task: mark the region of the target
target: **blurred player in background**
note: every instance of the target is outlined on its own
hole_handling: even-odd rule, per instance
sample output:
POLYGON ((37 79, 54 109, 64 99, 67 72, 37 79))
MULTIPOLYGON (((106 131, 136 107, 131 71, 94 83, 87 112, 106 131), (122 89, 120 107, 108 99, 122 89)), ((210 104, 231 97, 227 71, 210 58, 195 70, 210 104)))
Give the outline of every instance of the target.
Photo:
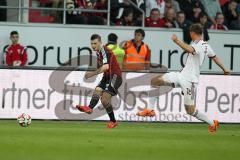
POLYGON ((106 45, 111 51, 112 49, 112 51, 116 57, 118 63, 121 69, 122 69, 123 62, 125 54, 125 51, 118 45, 117 40, 118 40, 118 36, 116 34, 112 33, 111 32, 108 36, 108 44, 106 45))
MULTIPOLYGON (((210 133, 215 133, 219 124, 218 120, 210 120, 207 116, 200 112, 195 108, 195 96, 196 90, 199 80, 200 68, 203 63, 206 55, 213 60, 223 71, 226 75, 230 73, 223 65, 218 57, 214 52, 211 47, 208 43, 202 40, 203 29, 201 24, 193 24, 190 28, 190 34, 192 41, 190 45, 187 44, 178 39, 178 37, 174 34, 171 39, 179 46, 186 51, 188 55, 185 66, 180 72, 173 72, 162 75, 156 77, 151 80, 151 87, 158 86, 162 86, 181 87, 184 95, 184 103, 186 111, 189 115, 193 116, 200 120, 209 124, 209 129, 208 127, 210 133)), ((150 109, 146 109, 142 111, 137 113, 137 115, 142 116, 152 116, 154 109, 157 99, 158 94, 150 98, 151 102, 152 103, 148 105, 150 109)))
POLYGON ((113 128, 117 126, 117 122, 114 115, 113 108, 111 104, 111 97, 117 95, 118 91, 118 88, 121 86, 122 82, 122 73, 115 56, 107 47, 102 45, 101 37, 97 34, 93 34, 91 37, 91 46, 94 51, 96 51, 97 56, 98 60, 98 66, 100 66, 97 70, 90 72, 90 71, 85 74, 85 78, 88 79, 96 75, 103 73, 103 77, 101 81, 97 87, 96 87, 89 105, 87 106, 83 106, 77 105, 76 108, 81 111, 90 114, 93 112, 93 108, 98 104, 100 98, 101 98, 101 102, 103 106, 108 114, 110 119, 110 121, 107 126, 109 128, 113 128))
POLYGON ((18 43, 19 39, 19 35, 17 31, 12 31, 10 34, 10 38, 12 42, 12 44, 7 48, 5 52, 6 60, 6 64, 9 66, 25 66, 27 62, 28 56, 27 57, 26 47, 23 46, 18 43))

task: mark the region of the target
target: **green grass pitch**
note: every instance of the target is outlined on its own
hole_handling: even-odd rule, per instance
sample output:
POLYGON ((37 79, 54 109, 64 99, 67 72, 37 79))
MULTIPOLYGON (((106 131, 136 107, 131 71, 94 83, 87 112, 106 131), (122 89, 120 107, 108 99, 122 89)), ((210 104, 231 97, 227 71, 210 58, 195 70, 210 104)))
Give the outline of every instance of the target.
POLYGON ((135 123, 121 122, 117 128, 111 130, 106 128, 106 122, 89 122, 67 121, 33 121, 31 126, 25 128, 18 126, 17 122, 12 120, 0 120, 0 159, 3 160, 87 160, 154 160, 204 160, 208 159, 217 160, 233 160, 239 159, 240 153, 240 125, 225 124, 220 125, 217 135, 209 135, 207 129, 207 125, 196 123, 189 124, 169 123, 135 123))

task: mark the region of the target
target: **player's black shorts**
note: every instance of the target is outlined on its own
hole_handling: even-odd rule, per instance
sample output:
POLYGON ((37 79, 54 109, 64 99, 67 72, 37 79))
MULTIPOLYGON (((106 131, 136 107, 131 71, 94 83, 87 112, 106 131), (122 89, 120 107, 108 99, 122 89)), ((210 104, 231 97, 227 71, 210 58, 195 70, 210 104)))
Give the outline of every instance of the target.
POLYGON ((113 75, 109 77, 103 76, 102 80, 100 82, 97 87, 101 88, 102 89, 106 92, 112 95, 113 96, 117 95, 118 91, 118 88, 121 86, 122 82, 122 78, 116 74, 113 75))

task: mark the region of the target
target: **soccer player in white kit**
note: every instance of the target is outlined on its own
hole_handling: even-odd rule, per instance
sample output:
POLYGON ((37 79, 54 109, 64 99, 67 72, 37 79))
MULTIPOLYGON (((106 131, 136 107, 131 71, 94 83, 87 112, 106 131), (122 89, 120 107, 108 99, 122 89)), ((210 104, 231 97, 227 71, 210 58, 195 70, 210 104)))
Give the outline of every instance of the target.
MULTIPOLYGON (((151 80, 151 87, 162 86, 166 86, 179 87, 182 89, 184 96, 184 103, 186 111, 189 115, 193 116, 200 120, 209 124, 208 128, 210 133, 215 133, 219 124, 218 120, 210 120, 207 116, 200 112, 195 108, 195 93, 199 80, 200 68, 203 63, 206 55, 213 60, 223 71, 226 75, 230 73, 223 65, 218 57, 214 52, 208 43, 202 40, 202 34, 203 32, 201 24, 193 24, 190 28, 190 34, 192 41, 190 45, 187 44, 178 39, 178 37, 174 34, 172 37, 173 42, 174 42, 184 50, 186 51, 188 55, 185 66, 180 72, 172 72, 162 75, 155 77, 151 80)), ((154 116, 155 114, 154 108, 158 97, 150 97, 149 104, 149 108, 144 110, 137 113, 138 116, 154 116)))

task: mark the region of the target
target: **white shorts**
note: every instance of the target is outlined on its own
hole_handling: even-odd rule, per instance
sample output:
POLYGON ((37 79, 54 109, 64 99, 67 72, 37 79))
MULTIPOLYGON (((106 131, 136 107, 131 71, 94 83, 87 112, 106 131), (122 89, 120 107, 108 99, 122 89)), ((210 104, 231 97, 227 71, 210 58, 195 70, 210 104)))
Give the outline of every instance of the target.
POLYGON ((194 105, 195 103, 195 95, 198 83, 191 82, 187 80, 183 76, 180 72, 171 72, 163 75, 163 80, 169 83, 174 83, 175 87, 180 88, 182 89, 184 96, 184 104, 187 105, 194 105))

